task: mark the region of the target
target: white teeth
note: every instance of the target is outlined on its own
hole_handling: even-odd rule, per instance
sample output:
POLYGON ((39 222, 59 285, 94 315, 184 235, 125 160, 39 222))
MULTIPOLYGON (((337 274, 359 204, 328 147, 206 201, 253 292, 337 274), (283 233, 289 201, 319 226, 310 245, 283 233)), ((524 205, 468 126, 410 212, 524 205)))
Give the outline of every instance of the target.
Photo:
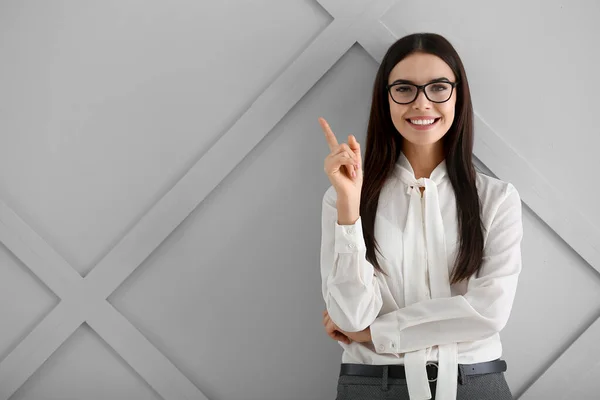
POLYGON ((420 119, 418 120, 410 120, 410 122, 416 125, 430 125, 434 123, 435 121, 435 119, 431 119, 427 120, 420 119))

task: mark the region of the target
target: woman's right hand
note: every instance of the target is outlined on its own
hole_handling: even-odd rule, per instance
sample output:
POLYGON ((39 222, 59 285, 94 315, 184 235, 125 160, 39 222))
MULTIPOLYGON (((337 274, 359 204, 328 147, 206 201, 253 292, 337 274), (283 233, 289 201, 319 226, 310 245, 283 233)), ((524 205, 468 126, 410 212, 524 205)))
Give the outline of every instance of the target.
POLYGON ((353 134, 348 136, 348 144, 344 143, 338 144, 337 138, 324 118, 319 118, 319 122, 323 130, 325 137, 330 149, 330 154, 325 158, 324 169, 330 181, 337 193, 338 201, 342 200, 352 204, 348 207, 358 209, 363 179, 362 164, 360 146, 353 134))

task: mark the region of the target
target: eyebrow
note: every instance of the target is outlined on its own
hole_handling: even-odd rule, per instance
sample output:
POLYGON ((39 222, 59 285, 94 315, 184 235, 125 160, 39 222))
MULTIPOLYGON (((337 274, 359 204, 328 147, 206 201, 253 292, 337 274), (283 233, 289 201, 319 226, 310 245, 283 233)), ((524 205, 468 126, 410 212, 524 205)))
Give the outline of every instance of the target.
MULTIPOLYGON (((444 77, 441 77, 433 79, 427 83, 437 82, 441 82, 443 81, 450 82, 450 80, 448 78, 444 77)), ((398 83, 403 83, 416 84, 412 81, 403 79, 399 79, 397 80, 396 80, 389 85, 392 85, 398 83)))

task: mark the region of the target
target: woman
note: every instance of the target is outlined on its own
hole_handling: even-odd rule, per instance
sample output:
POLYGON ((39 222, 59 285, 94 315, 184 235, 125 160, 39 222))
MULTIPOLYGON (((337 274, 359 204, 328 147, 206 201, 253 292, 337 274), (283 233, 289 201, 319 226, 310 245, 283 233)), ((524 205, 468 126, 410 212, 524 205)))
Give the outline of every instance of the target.
POLYGON ((450 43, 438 34, 413 34, 400 39, 389 48, 375 78, 363 170, 360 147, 353 135, 340 145, 324 118, 320 122, 331 151, 325 160, 325 171, 332 184, 323 197, 321 261, 322 288, 326 306, 323 323, 328 334, 339 342, 344 349, 338 387, 338 400, 391 398, 396 399, 512 399, 505 377, 506 363, 501 359, 502 348, 499 336, 509 317, 521 268, 522 219, 520 197, 514 186, 476 172, 472 162, 473 134, 473 114, 469 87, 462 62, 450 43))

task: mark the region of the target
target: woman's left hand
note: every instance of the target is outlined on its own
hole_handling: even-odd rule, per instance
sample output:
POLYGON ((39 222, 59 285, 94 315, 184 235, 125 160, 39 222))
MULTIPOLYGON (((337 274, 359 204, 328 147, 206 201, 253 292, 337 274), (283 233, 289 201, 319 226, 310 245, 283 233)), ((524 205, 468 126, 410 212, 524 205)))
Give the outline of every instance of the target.
POLYGON ((341 341, 347 344, 351 343, 353 341, 361 343, 369 342, 372 340, 371 336, 370 327, 368 327, 364 330, 359 332, 347 332, 343 331, 333 322, 329 316, 326 310, 323 313, 323 322, 325 329, 329 336, 333 338, 334 340, 341 341), (343 340, 348 339, 350 340, 343 340))

